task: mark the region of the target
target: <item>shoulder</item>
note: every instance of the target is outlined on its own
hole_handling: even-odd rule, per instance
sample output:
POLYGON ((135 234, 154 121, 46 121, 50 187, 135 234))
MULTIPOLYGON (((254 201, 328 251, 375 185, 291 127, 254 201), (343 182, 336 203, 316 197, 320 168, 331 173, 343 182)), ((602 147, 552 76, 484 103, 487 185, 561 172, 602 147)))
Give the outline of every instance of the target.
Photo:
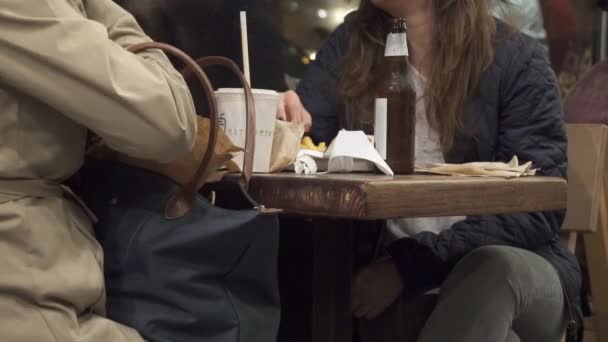
POLYGON ((350 43, 351 35, 354 33, 352 28, 354 24, 351 21, 347 20, 338 26, 330 35, 325 42, 324 46, 330 47, 344 54, 348 49, 350 43))
MULTIPOLYGON (((517 80, 526 79, 526 76, 532 76, 532 74, 540 74, 549 77, 555 76, 549 60, 548 49, 539 41, 521 32, 514 30, 502 21, 497 21, 497 31, 494 44, 495 54, 495 59, 493 67, 499 71, 502 85, 509 85, 517 80), (536 73, 528 73, 528 71, 536 71, 536 73)), ((535 80, 528 78, 531 83, 535 80)))
POLYGON ((325 70, 326 70, 335 75, 339 71, 342 59, 347 55, 350 44, 351 28, 351 24, 347 23, 343 23, 334 30, 323 44, 317 53, 313 66, 320 67, 325 70))

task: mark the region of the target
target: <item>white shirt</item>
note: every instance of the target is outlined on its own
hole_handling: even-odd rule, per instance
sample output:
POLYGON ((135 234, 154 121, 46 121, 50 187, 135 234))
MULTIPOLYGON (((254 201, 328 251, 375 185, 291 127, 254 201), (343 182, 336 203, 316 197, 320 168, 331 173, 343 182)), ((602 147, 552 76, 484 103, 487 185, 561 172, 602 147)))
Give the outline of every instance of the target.
MULTIPOLYGON (((418 165, 423 165, 427 163, 443 163, 445 162, 443 153, 441 149, 439 135, 435 130, 430 127, 427 118, 426 107, 424 99, 425 86, 426 80, 416 69, 412 68, 412 75, 417 96, 416 105, 415 149, 415 163, 418 165)), ((387 227, 392 239, 396 239, 415 235, 421 232, 428 231, 436 233, 449 229, 453 224, 466 218, 464 217, 435 217, 433 218, 414 218, 390 220, 387 221, 387 227)))

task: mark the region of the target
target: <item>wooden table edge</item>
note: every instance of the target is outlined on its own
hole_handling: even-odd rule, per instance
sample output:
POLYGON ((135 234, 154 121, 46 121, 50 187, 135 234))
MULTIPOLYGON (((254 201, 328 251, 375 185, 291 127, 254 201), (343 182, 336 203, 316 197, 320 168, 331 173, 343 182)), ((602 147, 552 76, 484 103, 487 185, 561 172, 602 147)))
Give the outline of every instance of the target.
POLYGON ((251 196, 268 207, 283 209, 285 214, 289 215, 324 218, 370 220, 410 217, 495 214, 561 210, 567 207, 567 181, 561 178, 541 176, 507 180, 497 178, 489 179, 430 177, 424 181, 396 183, 384 178, 356 181, 352 179, 328 179, 316 177, 306 178, 286 177, 253 176, 250 188, 251 196), (409 191, 407 203, 403 196, 390 196, 390 191, 409 191), (512 203, 505 205, 500 204, 501 196, 512 196, 512 203), (433 190, 436 198, 428 199, 423 192, 433 190), (476 195, 488 197, 483 203, 473 199, 476 195), (486 187, 488 181, 499 183, 498 187, 486 187), (443 208, 430 207, 427 203, 439 203, 443 208), (303 178, 308 180, 307 185, 297 185, 303 178), (461 198, 457 203, 451 203, 449 198, 461 198), (465 199, 470 199, 475 205, 467 204, 465 199))

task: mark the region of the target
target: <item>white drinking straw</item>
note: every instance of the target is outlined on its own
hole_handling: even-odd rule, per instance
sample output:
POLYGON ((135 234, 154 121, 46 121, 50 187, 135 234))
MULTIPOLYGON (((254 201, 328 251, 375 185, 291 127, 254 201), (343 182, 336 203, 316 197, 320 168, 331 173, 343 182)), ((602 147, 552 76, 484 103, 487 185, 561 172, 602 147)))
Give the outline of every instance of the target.
POLYGON ((250 73, 249 56, 248 40, 247 19, 246 12, 241 10, 240 15, 241 32, 242 44, 243 66, 244 71, 244 75, 248 83, 251 85, 250 73))

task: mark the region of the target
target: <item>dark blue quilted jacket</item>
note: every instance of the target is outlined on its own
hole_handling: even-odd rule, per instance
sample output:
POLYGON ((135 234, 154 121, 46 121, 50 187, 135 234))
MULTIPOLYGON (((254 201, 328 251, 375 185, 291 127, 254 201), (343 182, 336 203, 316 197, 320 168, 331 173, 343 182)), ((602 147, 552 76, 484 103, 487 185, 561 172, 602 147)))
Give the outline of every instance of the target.
MULTIPOLYGON (((459 135, 455 146, 445 156, 447 162, 456 163, 479 161, 508 161, 515 155, 522 161, 532 161, 544 176, 566 177, 567 165, 567 140, 558 85, 544 48, 530 37, 517 33, 497 34, 495 45, 496 57, 494 63, 483 75, 478 93, 465 108, 465 127, 472 135, 459 135)), ((410 238, 401 239, 391 245, 389 249, 401 272, 407 275, 409 290, 419 290, 440 285, 457 262, 471 251, 487 245, 507 245, 536 252, 556 267, 562 278, 571 301, 578 310, 578 295, 581 287, 579 263, 560 241, 559 234, 565 211, 552 212, 538 212, 502 215, 471 216, 438 235, 431 233, 422 233, 410 238)), ((349 32, 347 25, 343 25, 336 30, 318 53, 315 61, 297 90, 306 108, 313 116, 313 136, 323 141, 331 141, 338 131, 338 118, 344 109, 336 99, 336 80, 341 64, 341 60, 348 48, 349 32)), ((503 24, 499 24, 499 32, 507 31, 503 24)))

